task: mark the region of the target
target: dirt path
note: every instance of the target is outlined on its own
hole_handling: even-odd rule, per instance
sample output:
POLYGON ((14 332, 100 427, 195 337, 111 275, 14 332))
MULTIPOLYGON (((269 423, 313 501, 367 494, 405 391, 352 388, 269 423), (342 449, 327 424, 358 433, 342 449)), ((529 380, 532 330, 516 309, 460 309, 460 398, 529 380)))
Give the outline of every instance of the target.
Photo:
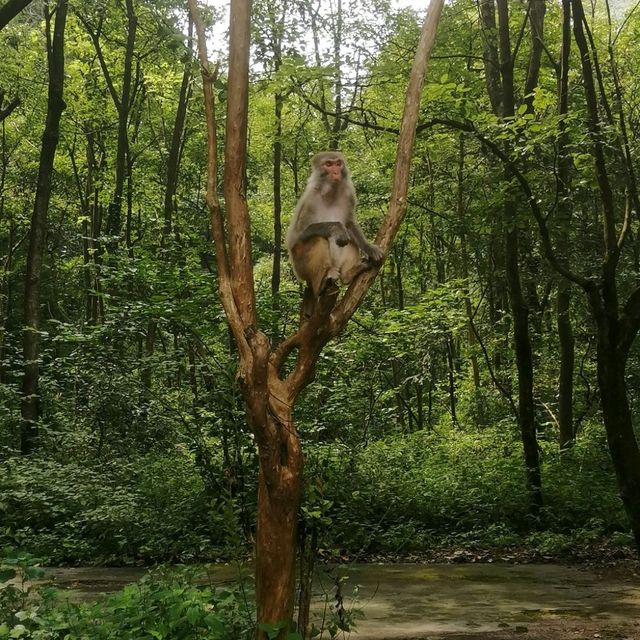
POLYGON ((366 617, 358 624, 358 638, 365 640, 395 640, 447 638, 461 640, 506 640, 514 638, 526 638, 530 640, 597 639, 640 640, 640 580, 615 575, 605 576, 577 568, 554 565, 471 564, 467 565, 416 565, 356 566, 349 570, 349 584, 360 584, 358 600, 366 617))
MULTIPOLYGON (((517 565, 498 563, 494 564, 428 565, 406 564, 359 564, 342 567, 330 573, 321 568, 314 586, 313 615, 317 621, 328 615, 335 596, 334 575, 349 576, 342 588, 345 610, 360 609, 365 617, 357 622, 358 633, 351 636, 352 640, 487 640, 640 640, 640 580, 624 571, 602 572, 558 565, 517 565), (357 588, 357 598, 351 597, 357 588)), ((130 569, 87 569, 55 569, 48 572, 59 586, 75 590, 80 597, 93 598, 98 591, 111 591, 139 578, 144 570, 130 569)), ((217 581, 228 582, 237 576, 237 569, 215 566, 212 573, 217 581)))

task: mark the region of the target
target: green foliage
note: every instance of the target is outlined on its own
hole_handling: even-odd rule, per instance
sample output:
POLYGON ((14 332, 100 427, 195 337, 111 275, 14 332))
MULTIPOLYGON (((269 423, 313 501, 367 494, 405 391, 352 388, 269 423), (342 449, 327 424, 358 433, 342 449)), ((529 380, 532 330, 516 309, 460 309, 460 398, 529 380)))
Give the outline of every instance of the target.
POLYGON ((501 430, 488 428, 477 432, 450 430, 440 433, 419 433, 372 443, 363 449, 349 454, 346 450, 319 448, 310 454, 312 461, 316 455, 325 461, 325 498, 331 506, 323 517, 331 519, 332 527, 323 533, 320 548, 345 551, 351 554, 384 552, 407 553, 448 545, 510 546, 516 544, 538 546, 540 539, 528 532, 538 528, 580 546, 618 531, 626 531, 625 517, 600 432, 587 431, 579 444, 568 456, 550 452, 543 456, 543 481, 548 488, 546 508, 539 523, 530 519, 518 438, 501 430))
POLYGON ((63 464, 45 460, 35 461, 10 460, 1 464, 0 481, 0 543, 19 545, 47 558, 48 563, 73 562, 126 563, 167 560, 181 561, 217 557, 221 550, 229 546, 229 536, 237 535, 237 523, 224 507, 227 498, 209 494, 192 460, 185 455, 168 457, 148 456, 140 459, 88 466, 73 463, 63 464))
MULTIPOLYGON (((37 620, 37 611, 28 611, 28 604, 35 590, 32 582, 43 577, 44 571, 40 566, 40 560, 29 553, 16 551, 15 549, 7 548, 0 557, 0 638, 7 636, 3 636, 3 626, 7 634, 12 626, 24 627, 24 621, 37 620)), ((7 635, 11 637, 20 637, 16 635, 7 635)))
POLYGON ((222 589, 198 584, 198 574, 192 570, 171 570, 158 569, 149 573, 137 583, 127 586, 121 591, 91 604, 76 604, 65 600, 62 594, 51 591, 36 594, 10 617, 0 614, 0 639, 19 638, 38 640, 186 640, 198 638, 204 640, 250 640, 254 635, 254 613, 251 601, 242 585, 222 589))
MULTIPOLYGON (((574 448, 560 456, 554 443, 543 442, 543 478, 546 489, 546 504, 540 523, 530 520, 519 439, 509 422, 479 430, 443 428, 436 432, 419 432, 376 440, 363 447, 307 442, 307 479, 301 515, 303 532, 317 536, 320 553, 327 558, 339 553, 408 553, 452 545, 510 546, 514 544, 547 547, 554 535, 568 544, 586 545, 594 538, 614 537, 618 544, 627 540, 625 520, 599 426, 588 423, 574 448)), ((226 558, 246 554, 245 521, 252 521, 253 496, 248 494, 209 493, 192 456, 150 456, 92 466, 69 462, 8 460, 0 465, 0 544, 18 545, 52 562, 128 563, 226 558)))

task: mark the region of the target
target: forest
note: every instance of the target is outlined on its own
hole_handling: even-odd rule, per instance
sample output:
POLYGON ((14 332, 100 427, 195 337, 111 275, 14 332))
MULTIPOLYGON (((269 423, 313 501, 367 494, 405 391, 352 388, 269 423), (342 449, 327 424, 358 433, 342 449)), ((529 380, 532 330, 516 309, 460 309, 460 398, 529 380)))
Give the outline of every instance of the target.
POLYGON ((3 0, 0 10, 0 485, 0 619, 0 638, 277 640, 350 637, 358 618, 342 606, 343 579, 335 577, 336 604, 323 629, 310 619, 314 572, 341 563, 457 561, 637 562, 640 549, 640 351, 640 191, 637 174, 640 134, 639 49, 640 9, 620 0, 431 0, 430 8, 380 0, 231 0, 231 4, 190 0, 3 0), (326 149, 344 153, 357 198, 356 215, 365 237, 385 254, 347 285, 313 296, 295 276, 285 236, 311 173, 311 158, 326 149), (46 567, 157 567, 161 569, 104 602, 68 605, 35 584, 46 567), (211 562, 251 567, 252 579, 224 589, 202 587, 197 569, 211 562))

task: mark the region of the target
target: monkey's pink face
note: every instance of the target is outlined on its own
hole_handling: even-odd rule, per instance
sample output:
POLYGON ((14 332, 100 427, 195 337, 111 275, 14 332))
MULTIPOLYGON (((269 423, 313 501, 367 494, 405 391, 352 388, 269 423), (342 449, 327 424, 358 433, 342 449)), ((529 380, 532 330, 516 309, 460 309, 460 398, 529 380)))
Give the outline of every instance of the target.
POLYGON ((343 161, 338 158, 334 159, 328 159, 323 162, 322 167, 324 172, 329 179, 333 182, 340 182, 343 177, 343 161))

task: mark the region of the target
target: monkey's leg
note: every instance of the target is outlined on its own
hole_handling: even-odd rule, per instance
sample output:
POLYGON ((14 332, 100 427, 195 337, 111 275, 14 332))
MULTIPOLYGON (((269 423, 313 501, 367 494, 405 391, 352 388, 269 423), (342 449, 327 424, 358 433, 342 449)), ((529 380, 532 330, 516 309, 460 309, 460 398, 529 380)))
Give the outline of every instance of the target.
POLYGON ((340 278, 344 284, 349 284, 359 275, 363 272, 369 270, 372 266, 369 260, 365 259, 361 259, 359 251, 355 245, 351 244, 341 248, 338 264, 339 264, 340 278))
POLYGON ((316 301, 316 297, 313 292, 311 286, 307 285, 304 291, 303 298, 300 311, 300 318, 301 322, 311 317, 315 309, 316 301))
POLYGON ((320 237, 314 237, 302 242, 297 243, 291 251, 295 270, 300 279, 305 280, 310 286, 315 297, 322 295, 331 284, 331 277, 335 281, 339 276, 338 270, 333 270, 336 274, 332 273, 332 263, 327 239, 320 237))
POLYGON ((316 238, 317 241, 313 248, 314 257, 313 260, 317 267, 314 274, 314 281, 313 285, 314 291, 318 297, 326 294, 330 294, 337 291, 337 282, 340 277, 340 272, 335 263, 334 252, 336 247, 339 248, 334 238, 327 239, 321 238, 316 238))

